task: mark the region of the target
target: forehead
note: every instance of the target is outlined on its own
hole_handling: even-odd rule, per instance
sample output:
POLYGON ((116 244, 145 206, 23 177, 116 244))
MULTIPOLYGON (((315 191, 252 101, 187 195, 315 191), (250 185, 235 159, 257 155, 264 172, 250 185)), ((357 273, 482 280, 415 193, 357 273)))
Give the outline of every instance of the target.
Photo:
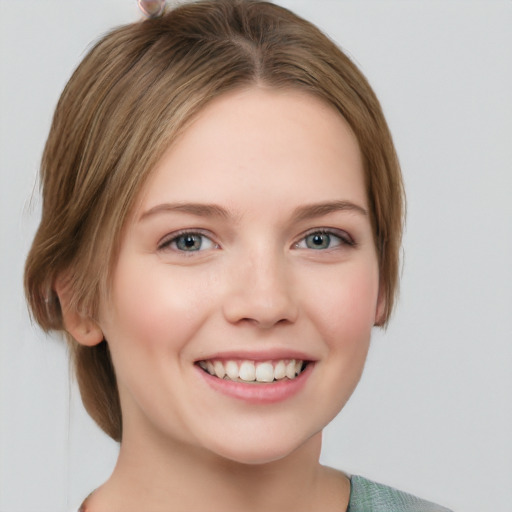
POLYGON ((366 205, 366 197, 361 156, 357 140, 349 125, 336 110, 314 95, 291 89, 280 90, 252 87, 223 95, 209 103, 165 153, 152 172, 140 197, 139 208, 147 209, 159 203, 186 201, 203 202, 238 202, 249 205, 253 199, 261 200, 258 194, 266 190, 269 197, 280 193, 284 198, 293 197, 296 202, 336 199, 347 199, 340 196, 351 195, 350 199, 366 205))

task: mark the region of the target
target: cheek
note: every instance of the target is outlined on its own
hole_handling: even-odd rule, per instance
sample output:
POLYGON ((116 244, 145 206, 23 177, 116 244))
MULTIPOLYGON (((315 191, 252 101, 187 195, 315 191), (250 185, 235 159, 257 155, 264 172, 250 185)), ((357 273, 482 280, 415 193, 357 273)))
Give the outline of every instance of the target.
POLYGON ((175 348, 185 344, 187 340, 200 326, 205 318, 209 302, 204 280, 192 279, 183 272, 171 272, 171 268, 164 265, 123 265, 122 260, 117 267, 110 303, 104 321, 107 331, 106 336, 111 344, 121 339, 124 345, 130 343, 149 350, 165 345, 175 348))
POLYGON ((321 331, 325 340, 334 348, 340 344, 346 347, 352 345, 357 346, 369 339, 370 334, 375 321, 378 293, 378 273, 376 265, 359 266, 355 265, 344 268, 340 271, 331 273, 328 279, 323 280, 324 286, 315 286, 311 287, 308 294, 311 298, 311 310, 316 318, 315 322, 321 331))
POLYGON ((331 276, 321 291, 316 287, 311 289, 310 318, 324 344, 325 352, 319 369, 322 376, 323 393, 316 393, 315 400, 319 408, 326 411, 325 424, 332 420, 344 406, 355 389, 363 371, 369 347, 372 329, 375 322, 376 305, 378 294, 378 272, 371 266, 360 268, 353 266, 331 276))

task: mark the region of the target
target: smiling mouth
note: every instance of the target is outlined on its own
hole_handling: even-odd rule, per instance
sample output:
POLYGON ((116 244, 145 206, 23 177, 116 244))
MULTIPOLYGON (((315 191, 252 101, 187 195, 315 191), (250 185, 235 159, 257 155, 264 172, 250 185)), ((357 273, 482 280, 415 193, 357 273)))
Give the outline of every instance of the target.
POLYGON ((308 365, 308 361, 289 359, 272 361, 258 362, 248 360, 228 360, 224 361, 220 360, 202 360, 197 363, 200 368, 210 375, 218 378, 235 382, 250 383, 269 383, 294 379, 302 373, 308 365))

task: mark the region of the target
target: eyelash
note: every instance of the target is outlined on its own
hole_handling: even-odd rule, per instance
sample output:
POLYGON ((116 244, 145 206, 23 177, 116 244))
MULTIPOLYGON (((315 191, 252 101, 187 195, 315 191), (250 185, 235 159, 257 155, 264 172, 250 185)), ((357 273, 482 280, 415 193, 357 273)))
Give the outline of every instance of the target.
POLYGON ((344 246, 355 247, 356 243, 349 234, 342 230, 328 229, 313 229, 303 235, 299 241, 293 246, 298 249, 307 249, 315 251, 328 250, 332 250, 344 246), (324 248, 320 247, 315 248, 311 247, 300 247, 302 243, 307 244, 306 240, 313 235, 328 237, 329 247, 324 248), (337 238, 338 242, 333 248, 329 245, 333 238, 337 238))
POLYGON ((171 250, 182 253, 189 253, 200 252, 205 240, 206 240, 212 245, 207 249, 213 248, 217 248, 218 246, 211 238, 203 232, 196 230, 184 230, 173 234, 168 237, 164 238, 162 242, 158 246, 158 250, 161 251, 171 250), (201 241, 201 244, 198 249, 194 250, 190 250, 180 249, 177 245, 179 239, 183 239, 187 237, 187 236, 191 238, 194 237, 200 237, 201 241))
MULTIPOLYGON (((341 230, 327 229, 313 229, 302 236, 300 240, 292 246, 296 249, 307 249, 315 251, 334 249, 343 246, 356 247, 355 241, 351 238, 349 234, 341 230), (313 235, 327 238, 328 247, 307 247, 307 239, 313 235), (333 247, 330 246, 333 238, 337 239, 338 243, 333 247)), ((166 237, 158 246, 159 251, 171 250, 182 253, 192 253, 219 247, 210 237, 203 232, 199 231, 183 230, 166 237), (192 239, 199 236, 201 242, 198 248, 189 250, 183 249, 177 246, 179 239, 183 239, 186 237, 192 239), (209 244, 207 248, 202 248, 206 239, 209 244)))

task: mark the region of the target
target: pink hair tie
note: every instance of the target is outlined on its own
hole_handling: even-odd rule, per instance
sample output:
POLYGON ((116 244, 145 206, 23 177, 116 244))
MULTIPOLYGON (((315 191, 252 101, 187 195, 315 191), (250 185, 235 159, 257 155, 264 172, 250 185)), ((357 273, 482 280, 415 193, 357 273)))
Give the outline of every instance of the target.
POLYGON ((138 6, 145 16, 152 18, 157 17, 161 15, 165 7, 165 0, 137 0, 138 6))

